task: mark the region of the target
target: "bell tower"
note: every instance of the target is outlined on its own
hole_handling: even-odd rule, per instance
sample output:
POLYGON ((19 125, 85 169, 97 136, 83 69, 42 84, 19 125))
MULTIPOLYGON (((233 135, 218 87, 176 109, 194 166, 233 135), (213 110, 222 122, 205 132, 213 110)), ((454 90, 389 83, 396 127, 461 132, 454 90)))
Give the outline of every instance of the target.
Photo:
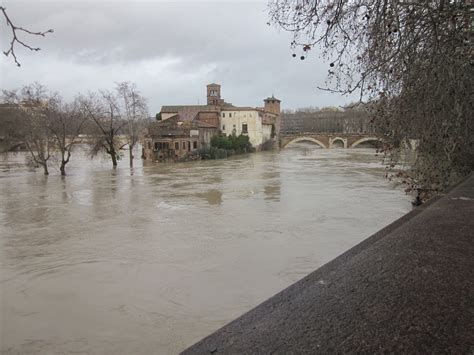
POLYGON ((280 135, 281 126, 280 105, 281 101, 273 96, 268 98, 264 99, 264 106, 265 116, 273 116, 274 121, 272 131, 272 137, 274 137, 278 142, 280 135))
POLYGON ((221 104, 221 88, 220 84, 212 83, 207 85, 207 105, 214 105, 216 106, 221 104))
POLYGON ((280 115, 280 100, 276 98, 272 95, 272 97, 267 97, 269 98, 264 99, 264 107, 265 111, 270 112, 276 115, 280 115))

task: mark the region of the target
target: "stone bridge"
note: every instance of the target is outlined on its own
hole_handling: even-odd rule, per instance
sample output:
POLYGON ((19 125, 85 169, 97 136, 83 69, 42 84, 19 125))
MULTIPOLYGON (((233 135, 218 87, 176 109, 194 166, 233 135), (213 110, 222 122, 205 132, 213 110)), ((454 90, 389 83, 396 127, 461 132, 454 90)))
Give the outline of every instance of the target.
POLYGON ((360 134, 354 133, 348 134, 340 133, 321 133, 309 132, 307 133, 282 133, 280 136, 280 147, 284 148, 290 144, 303 141, 307 141, 315 143, 324 148, 356 148, 360 143, 369 142, 377 143, 382 141, 381 136, 374 134, 366 134, 362 133, 360 134))

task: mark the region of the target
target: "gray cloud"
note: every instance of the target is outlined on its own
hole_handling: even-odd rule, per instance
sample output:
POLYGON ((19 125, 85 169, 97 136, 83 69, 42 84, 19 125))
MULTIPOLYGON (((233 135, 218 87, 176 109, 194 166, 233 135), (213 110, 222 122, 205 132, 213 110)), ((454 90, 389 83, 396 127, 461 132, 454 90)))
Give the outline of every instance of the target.
MULTIPOLYGON (((16 68, 10 58, 0 58, 1 88, 13 88, 37 80, 70 99, 78 92, 112 87, 116 81, 134 81, 148 99, 151 113, 157 112, 162 104, 191 104, 205 101, 204 84, 211 82, 221 82, 224 99, 239 105, 260 105, 263 98, 273 93, 281 99, 284 108, 310 106, 342 105, 351 99, 316 90, 316 86, 323 84, 329 66, 320 60, 314 51, 306 61, 291 58, 290 35, 267 25, 266 3, 245 1, 233 2, 175 1, 171 2, 155 1, 49 1, 3 0, 11 17, 17 24, 35 30, 53 28, 56 32, 46 38, 28 38, 29 43, 42 48, 42 52, 32 53, 17 49, 22 68, 16 68)), ((5 46, 5 27, 2 23, 2 46, 5 46)))

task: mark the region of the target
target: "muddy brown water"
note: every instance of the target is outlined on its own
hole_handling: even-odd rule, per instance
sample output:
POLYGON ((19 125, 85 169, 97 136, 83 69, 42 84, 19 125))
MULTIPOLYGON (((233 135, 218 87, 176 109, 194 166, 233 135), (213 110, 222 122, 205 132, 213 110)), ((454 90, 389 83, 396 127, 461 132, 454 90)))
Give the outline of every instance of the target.
POLYGON ((258 153, 224 160, 171 164, 143 164, 137 159, 135 169, 130 170, 125 159, 114 172, 105 158, 92 160, 77 153, 68 167, 68 176, 62 179, 53 167, 49 177, 25 167, 23 154, 4 156, 0 159, 0 346, 2 353, 170 354, 177 353, 348 249, 407 212, 411 208, 410 199, 401 189, 383 178, 384 171, 373 149, 323 150, 304 143, 281 151, 258 153))

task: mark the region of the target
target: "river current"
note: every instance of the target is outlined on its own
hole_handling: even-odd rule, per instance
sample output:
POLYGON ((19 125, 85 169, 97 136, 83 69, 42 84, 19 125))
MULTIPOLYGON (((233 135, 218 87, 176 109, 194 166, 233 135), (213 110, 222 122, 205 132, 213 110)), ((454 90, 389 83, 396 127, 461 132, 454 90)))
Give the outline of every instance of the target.
POLYGON ((7 354, 25 353, 144 354, 170 354, 177 353, 337 256, 404 214, 411 208, 410 197, 383 177, 384 169, 373 149, 317 149, 312 145, 301 144, 279 151, 257 153, 223 160, 168 164, 143 164, 138 158, 132 171, 126 160, 119 162, 119 169, 112 170, 109 160, 73 155, 66 179, 52 167, 50 177, 44 177, 41 170, 27 169, 23 154, 0 156, 0 352, 7 354))

